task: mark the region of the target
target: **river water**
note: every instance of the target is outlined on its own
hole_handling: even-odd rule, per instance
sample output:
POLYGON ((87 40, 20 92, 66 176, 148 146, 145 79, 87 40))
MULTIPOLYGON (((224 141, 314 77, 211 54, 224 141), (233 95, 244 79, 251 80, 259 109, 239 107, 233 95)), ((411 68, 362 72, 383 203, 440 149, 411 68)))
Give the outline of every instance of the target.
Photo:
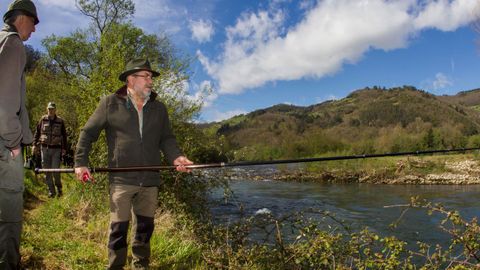
POLYGON ((244 215, 251 216, 267 211, 277 216, 300 211, 312 208, 329 211, 356 231, 366 227, 370 230, 383 236, 393 235, 408 243, 411 248, 417 241, 445 246, 449 238, 447 234, 440 229, 439 225, 444 216, 437 214, 429 216, 423 209, 409 209, 403 216, 396 229, 391 229, 389 225, 398 220, 404 207, 387 207, 408 204, 411 197, 416 196, 434 203, 440 203, 448 209, 454 209, 459 211, 463 218, 469 220, 480 215, 480 185, 389 185, 367 184, 345 184, 286 182, 270 180, 266 177, 259 180, 238 179, 228 181, 233 194, 227 201, 223 197, 224 189, 217 189, 213 191, 212 198, 215 202, 212 206, 212 212, 219 222, 228 223, 234 222, 244 215))

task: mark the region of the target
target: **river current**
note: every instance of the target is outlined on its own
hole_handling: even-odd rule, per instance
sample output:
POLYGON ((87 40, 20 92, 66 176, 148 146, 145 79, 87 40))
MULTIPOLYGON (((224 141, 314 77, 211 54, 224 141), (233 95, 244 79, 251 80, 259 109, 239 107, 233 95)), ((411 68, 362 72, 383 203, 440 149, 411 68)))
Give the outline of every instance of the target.
POLYGON ((250 216, 268 212, 275 216, 306 210, 310 208, 329 211, 356 231, 366 227, 370 230, 383 236, 393 235, 408 243, 410 247, 418 241, 434 245, 439 244, 446 246, 449 236, 438 227, 444 216, 438 214, 427 215, 426 210, 418 209, 409 209, 402 217, 396 228, 392 229, 389 225, 398 220, 404 208, 397 205, 407 205, 412 197, 417 196, 428 201, 442 204, 445 208, 458 210, 464 219, 469 220, 480 215, 480 185, 389 185, 367 184, 342 184, 302 182, 286 182, 270 180, 267 175, 256 180, 242 179, 229 180, 229 185, 233 193, 232 197, 227 200, 223 198, 224 189, 217 189, 212 192, 212 213, 219 222, 226 223, 233 222, 243 216, 250 216))

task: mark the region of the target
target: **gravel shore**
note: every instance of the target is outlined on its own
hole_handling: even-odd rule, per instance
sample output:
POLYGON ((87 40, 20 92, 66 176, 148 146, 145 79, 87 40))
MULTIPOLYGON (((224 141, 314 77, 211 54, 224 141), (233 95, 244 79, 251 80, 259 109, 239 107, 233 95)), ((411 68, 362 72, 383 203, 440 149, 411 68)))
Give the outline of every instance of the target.
POLYGON ((463 185, 480 184, 480 161, 476 160, 466 160, 446 161, 441 165, 444 169, 437 173, 426 173, 417 169, 426 166, 422 160, 414 160, 410 159, 408 162, 400 161, 397 163, 396 168, 389 168, 365 171, 334 170, 318 172, 308 172, 304 170, 279 170, 266 167, 258 168, 242 168, 230 170, 224 170, 210 171, 209 177, 232 179, 268 180, 309 182, 350 183, 394 184, 447 185, 463 185))

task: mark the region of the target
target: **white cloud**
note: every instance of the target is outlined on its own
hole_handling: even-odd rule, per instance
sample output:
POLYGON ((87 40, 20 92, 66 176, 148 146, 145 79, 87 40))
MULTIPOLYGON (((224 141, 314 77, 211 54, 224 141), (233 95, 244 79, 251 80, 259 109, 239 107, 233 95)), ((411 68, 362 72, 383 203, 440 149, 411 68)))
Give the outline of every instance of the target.
POLYGON ((212 18, 216 7, 216 0, 190 1, 160 0, 150 1, 152 0, 134 0, 136 10, 134 19, 134 23, 148 33, 164 33, 170 37, 175 36, 176 41, 180 43, 186 43, 191 41, 190 20, 198 20, 198 18, 212 18))
POLYGON ((217 122, 234 117, 234 116, 248 113, 247 111, 239 109, 235 110, 232 110, 224 112, 217 111, 213 112, 212 121, 217 122))
POLYGON ((432 84, 433 89, 436 90, 442 89, 453 85, 453 83, 447 76, 442 73, 438 73, 435 75, 435 79, 432 84))
POLYGON ((211 81, 203 81, 199 84, 192 83, 192 87, 195 93, 189 97, 196 102, 201 102, 203 106, 203 108, 207 108, 211 106, 216 99, 218 98, 218 94, 215 92, 211 81))
POLYGON ((65 10, 76 11, 77 11, 75 0, 40 0, 38 5, 36 6, 42 6, 51 8, 52 7, 59 7, 65 10))
POLYGON ((427 28, 436 28, 443 31, 452 31, 462 25, 465 25, 472 21, 475 17, 474 10, 478 10, 479 1, 469 0, 458 0, 454 1, 444 0, 439 0, 437 1, 429 1, 428 5, 426 6, 414 20, 414 25, 416 29, 421 30, 427 28))
POLYGON ((299 8, 302 10, 309 10, 315 6, 315 1, 313 0, 301 0, 299 4, 299 8))
POLYGON ((153 33, 160 34, 174 35, 182 31, 185 26, 183 23, 187 12, 185 8, 179 5, 176 5, 175 1, 167 0, 157 0, 153 1, 145 0, 133 0, 135 7, 135 12, 133 19, 134 24, 147 33, 151 34, 153 33))
POLYGON ((441 72, 437 72, 439 73, 435 74, 434 78, 430 78, 423 80, 420 84, 421 87, 435 94, 444 94, 444 90, 448 87, 454 85, 454 81, 448 76, 441 72))
POLYGON ((176 8, 175 10, 171 8, 171 3, 167 0, 157 0, 153 1, 145 0, 134 0, 135 8, 135 17, 139 19, 152 19, 154 20, 158 18, 175 16, 179 12, 176 8))
POLYGON ((209 21, 205 21, 201 19, 202 20, 195 21, 191 21, 190 24, 190 29, 192 33, 192 39, 196 40, 197 42, 202 43, 210 41, 212 36, 214 33, 214 29, 212 23, 209 21))
POLYGON ((237 21, 235 25, 226 28, 227 39, 223 45, 223 51, 217 59, 209 59, 200 51, 196 52, 198 57, 208 74, 218 81, 219 93, 241 93, 246 89, 258 87, 278 80, 296 80, 308 77, 319 78, 338 72, 345 63, 356 63, 370 49, 391 50, 408 46, 409 39, 423 29, 433 27, 443 31, 452 30, 472 21, 475 17, 472 11, 476 1, 468 0, 440 0, 436 1, 396 0, 326 0, 318 2, 317 6, 306 12, 305 18, 296 25, 286 29, 282 10, 261 10, 255 13, 244 13, 237 21))

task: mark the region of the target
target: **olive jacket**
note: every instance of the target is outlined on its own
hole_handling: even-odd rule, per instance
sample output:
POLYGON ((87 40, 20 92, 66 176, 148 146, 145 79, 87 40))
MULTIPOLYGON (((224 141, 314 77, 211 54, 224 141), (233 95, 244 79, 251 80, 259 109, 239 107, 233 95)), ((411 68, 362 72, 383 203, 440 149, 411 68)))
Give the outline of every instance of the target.
POLYGON ((16 149, 23 144, 27 145, 32 143, 33 139, 32 133, 29 127, 29 120, 28 113, 25 106, 26 94, 26 86, 24 72, 26 61, 26 55, 23 43, 15 29, 7 25, 0 31, 0 159, 6 150, 16 149))
MULTIPOLYGON (((142 137, 139 131, 138 113, 133 104, 127 96, 127 88, 124 86, 115 93, 103 98, 81 131, 76 148, 75 161, 75 167, 88 166, 89 155, 93 141, 97 140, 102 130, 105 130, 108 150, 108 167, 144 166, 155 166, 160 165, 162 151, 167 161, 171 163, 182 154, 177 144, 176 139, 172 132, 166 106, 156 99, 157 94, 152 92, 148 101, 143 108, 143 124, 142 137)), ((149 171, 140 171, 136 172, 109 172, 109 183, 144 186, 159 186, 161 181, 159 172, 149 171)))

